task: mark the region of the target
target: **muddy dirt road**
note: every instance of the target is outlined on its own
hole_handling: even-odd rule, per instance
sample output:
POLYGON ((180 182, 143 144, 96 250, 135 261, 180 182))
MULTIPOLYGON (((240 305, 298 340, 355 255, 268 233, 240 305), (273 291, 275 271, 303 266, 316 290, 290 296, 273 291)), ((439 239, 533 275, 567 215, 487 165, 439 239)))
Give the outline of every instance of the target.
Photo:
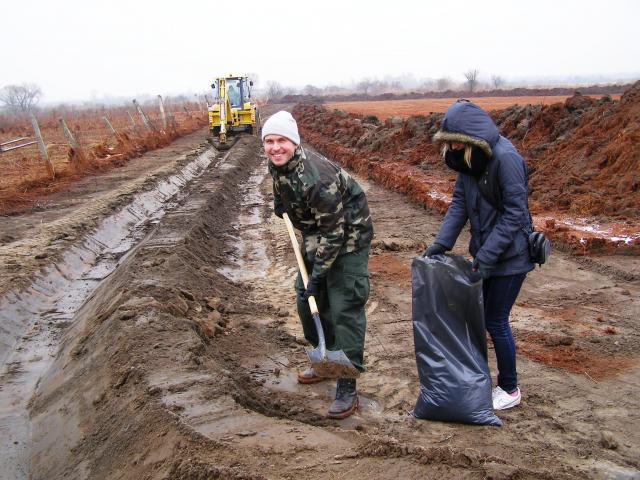
MULTIPOLYGON (((0 478, 66 479, 343 478, 640 478, 640 369, 637 353, 640 346, 638 260, 631 256, 613 269, 597 257, 579 260, 556 252, 549 265, 530 274, 513 313, 523 404, 501 414, 504 427, 476 427, 416 420, 409 416, 418 392, 411 327, 410 261, 432 240, 441 219, 362 178, 377 231, 370 263, 372 291, 367 308, 366 374, 359 379, 360 411, 348 419, 336 422, 323 417, 336 387, 331 381, 304 387, 295 383, 296 372, 307 364, 302 335, 296 317, 292 285, 296 269, 282 220, 272 215, 270 182, 257 138, 241 137, 229 152, 217 152, 205 143, 203 130, 105 176, 90 180, 51 201, 55 208, 2 220, 0 295, 3 365, 0 380, 0 478)), ((456 253, 465 253, 466 238, 459 239, 456 253)))

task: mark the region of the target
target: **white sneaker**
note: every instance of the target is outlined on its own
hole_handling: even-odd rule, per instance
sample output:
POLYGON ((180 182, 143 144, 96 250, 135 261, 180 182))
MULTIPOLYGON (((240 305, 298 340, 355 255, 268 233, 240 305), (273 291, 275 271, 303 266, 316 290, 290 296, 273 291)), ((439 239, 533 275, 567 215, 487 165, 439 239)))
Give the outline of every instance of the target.
POLYGON ((492 389, 492 400, 493 400, 498 392, 503 390, 499 387, 497 385, 496 387, 492 389))
POLYGON ((493 406, 494 410, 503 410, 511 408, 517 406, 521 401, 521 393, 518 387, 516 391, 516 396, 508 393, 499 387, 495 387, 492 392, 492 398, 493 406))

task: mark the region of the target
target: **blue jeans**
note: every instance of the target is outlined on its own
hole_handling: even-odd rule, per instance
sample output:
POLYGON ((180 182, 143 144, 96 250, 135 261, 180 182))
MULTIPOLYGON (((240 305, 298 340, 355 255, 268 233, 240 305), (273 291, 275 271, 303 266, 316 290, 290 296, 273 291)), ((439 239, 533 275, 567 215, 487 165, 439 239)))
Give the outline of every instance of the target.
POLYGON ((517 389, 516 355, 515 343, 509 323, 509 314, 522 286, 526 273, 514 275, 493 277, 483 281, 483 296, 486 328, 490 335, 494 345, 498 369, 498 385, 509 394, 517 389))

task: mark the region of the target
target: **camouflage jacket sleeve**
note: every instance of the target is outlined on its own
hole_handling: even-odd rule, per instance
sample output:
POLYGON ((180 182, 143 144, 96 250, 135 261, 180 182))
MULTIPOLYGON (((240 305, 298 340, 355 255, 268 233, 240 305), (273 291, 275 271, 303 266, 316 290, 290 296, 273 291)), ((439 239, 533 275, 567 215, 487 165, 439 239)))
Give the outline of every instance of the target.
POLYGON ((274 212, 278 217, 282 218, 285 211, 281 196, 280 191, 279 185, 277 181, 274 181, 273 184, 274 206, 274 212))
POLYGON ((316 251, 312 274, 318 276, 325 275, 337 257, 344 242, 344 211, 339 181, 337 179, 330 183, 319 182, 310 189, 308 195, 308 202, 315 219, 320 237, 316 251))

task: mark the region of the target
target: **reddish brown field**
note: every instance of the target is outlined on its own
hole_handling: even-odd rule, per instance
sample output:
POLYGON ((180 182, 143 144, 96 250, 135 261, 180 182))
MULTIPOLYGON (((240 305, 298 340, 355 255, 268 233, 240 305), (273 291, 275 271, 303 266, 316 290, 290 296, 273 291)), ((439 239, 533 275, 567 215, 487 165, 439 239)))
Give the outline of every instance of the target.
MULTIPOLYGON (((443 98, 441 99, 422 99, 406 100, 341 102, 327 103, 326 107, 330 109, 339 109, 351 113, 367 115, 374 115, 383 120, 391 116, 405 118, 415 115, 426 115, 433 112, 445 112, 450 105, 455 102, 457 98, 443 98)), ((523 96, 519 97, 467 97, 486 110, 504 109, 514 105, 549 105, 560 102, 564 102, 569 96, 523 96)), ((621 95, 610 95, 615 99, 619 99, 621 95)), ((593 96, 598 99, 601 96, 593 96)))
MULTIPOLYGON (((36 144, 0 154, 0 165, 3 173, 0 177, 0 215, 14 214, 37 206, 46 195, 63 190, 72 183, 85 176, 108 170, 148 151, 168 145, 172 140, 207 125, 207 114, 195 104, 173 104, 165 110, 175 118, 175 124, 164 129, 157 106, 143 106, 143 110, 151 120, 154 127, 153 132, 146 129, 141 119, 132 108, 121 107, 80 109, 71 107, 56 108, 38 114, 37 118, 49 157, 54 167, 55 177, 51 177, 40 155, 36 144), (62 116, 81 147, 82 152, 76 152, 69 146, 58 120, 62 116), (107 117, 116 131, 117 137, 106 126, 103 117, 107 117), (126 111, 133 115, 137 126, 133 128, 126 111)), ((30 120, 9 120, 0 121, 0 143, 26 136, 24 142, 36 139, 30 120)))

